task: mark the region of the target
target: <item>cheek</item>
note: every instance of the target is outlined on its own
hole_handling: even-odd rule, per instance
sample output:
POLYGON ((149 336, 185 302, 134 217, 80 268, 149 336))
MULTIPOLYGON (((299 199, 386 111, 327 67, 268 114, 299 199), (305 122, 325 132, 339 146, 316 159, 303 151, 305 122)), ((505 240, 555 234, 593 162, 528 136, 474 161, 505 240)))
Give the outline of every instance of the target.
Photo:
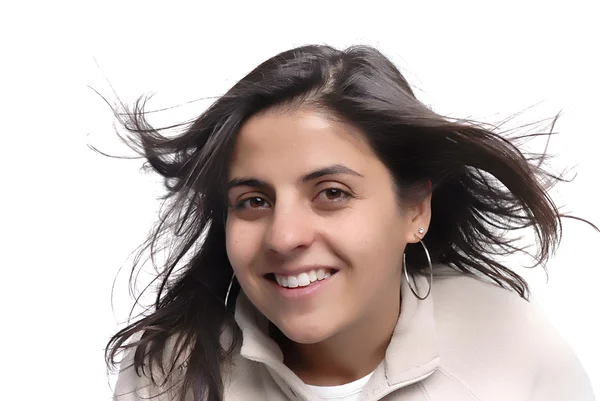
POLYGON ((352 266, 363 269, 368 266, 369 272, 378 269, 387 269, 398 264, 401 259, 404 246, 403 241, 406 223, 399 213, 394 213, 393 209, 388 213, 384 213, 380 205, 370 205, 366 208, 354 211, 353 215, 340 218, 336 225, 336 239, 337 247, 352 266))
POLYGON ((248 268, 252 261, 256 256, 260 248, 260 235, 256 231, 239 221, 228 221, 226 228, 226 249, 229 261, 237 275, 243 274, 248 268))

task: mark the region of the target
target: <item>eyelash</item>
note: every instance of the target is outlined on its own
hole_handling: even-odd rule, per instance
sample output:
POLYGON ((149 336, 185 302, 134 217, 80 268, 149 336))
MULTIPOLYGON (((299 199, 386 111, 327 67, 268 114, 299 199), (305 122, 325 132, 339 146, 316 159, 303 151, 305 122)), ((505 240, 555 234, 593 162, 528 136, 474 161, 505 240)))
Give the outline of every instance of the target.
MULTIPOLYGON (((319 192, 318 197, 319 195, 328 191, 338 191, 342 194, 342 198, 337 198, 334 200, 326 201, 329 203, 334 203, 339 202, 342 200, 347 200, 355 197, 347 191, 334 187, 330 187, 332 188, 327 188, 319 192)), ((234 205, 233 208, 235 210, 247 209, 244 205, 249 201, 255 199, 260 199, 264 202, 267 202, 264 197, 257 196, 253 196, 242 200, 234 205)), ((261 208, 247 208, 249 209, 259 209, 261 208)))

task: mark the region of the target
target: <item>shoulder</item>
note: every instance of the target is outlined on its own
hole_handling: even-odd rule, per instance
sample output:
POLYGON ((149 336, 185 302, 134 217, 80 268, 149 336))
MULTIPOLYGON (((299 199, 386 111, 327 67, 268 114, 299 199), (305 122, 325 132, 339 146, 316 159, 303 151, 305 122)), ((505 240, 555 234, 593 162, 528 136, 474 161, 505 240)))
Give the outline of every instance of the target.
POLYGON ((501 287, 487 279, 469 276, 443 268, 440 274, 435 274, 432 291, 436 326, 443 368, 458 381, 469 382, 469 387, 482 387, 480 391, 485 391, 491 380, 496 382, 501 381, 522 393, 527 392, 532 400, 593 400, 589 379, 572 349, 557 332, 537 302, 524 300, 515 292, 501 287))
MULTIPOLYGON (((167 340, 163 348, 161 360, 150 364, 148 356, 144 358, 143 365, 136 368, 134 361, 136 348, 131 349, 124 353, 120 366, 113 397, 113 401, 140 401, 145 400, 164 401, 177 399, 182 390, 181 384, 187 369, 187 360, 191 349, 181 346, 182 335, 173 334, 167 340), (172 374, 167 377, 165 373, 172 368, 172 374)), ((233 394, 239 386, 231 386, 232 381, 242 381, 246 376, 254 378, 249 372, 253 372, 252 366, 248 366, 248 362, 239 357, 240 344, 235 341, 235 329, 227 324, 223 329, 220 339, 222 350, 233 349, 233 358, 222 366, 222 377, 224 381, 225 391, 233 394)), ((142 334, 137 334, 130 340, 135 342, 141 338, 142 334)), ((243 398, 243 392, 239 399, 243 398)))
POLYGON ((501 287, 487 278, 471 276, 444 267, 434 275, 432 293, 437 317, 444 318, 449 318, 467 315, 473 324, 498 324, 509 321, 528 319, 531 315, 540 317, 539 309, 532 303, 520 297, 516 292, 501 287), (494 313, 493 318, 489 315, 494 313), (448 315, 450 311, 454 312, 448 315))
POLYGON ((135 348, 130 350, 126 351, 120 363, 119 372, 113 394, 113 401, 135 401, 149 398, 153 387, 150 377, 138 369, 135 368, 134 363, 135 348))
POLYGON ((542 356, 541 344, 549 341, 556 341, 556 334, 545 317, 537 307, 514 292, 503 288, 487 280, 451 271, 444 271, 434 276, 432 291, 436 328, 440 345, 451 356, 466 356, 477 352, 486 359, 508 359, 517 355, 529 354, 528 363, 542 356))
MULTIPOLYGON (((176 336, 172 336, 167 341, 164 348, 162 362, 164 366, 175 366, 173 373, 169 380, 165 380, 164 368, 156 363, 149 364, 149 357, 145 357, 141 366, 135 366, 135 358, 136 348, 132 348, 124 352, 123 357, 120 363, 118 375, 113 395, 113 401, 137 401, 150 399, 158 401, 175 399, 174 397, 177 393, 177 385, 185 368, 185 357, 184 353, 179 353, 177 357, 174 352, 175 346, 177 340, 176 336)), ((141 338, 142 334, 137 334, 131 340, 135 341, 141 338)))
POLYGON ((460 325, 463 329, 474 328, 486 331, 508 331, 515 334, 520 334, 524 336, 510 336, 504 339, 527 343, 530 341, 538 344, 541 336, 548 337, 548 339, 557 340, 557 335, 544 312, 536 302, 524 299, 514 291, 503 288, 488 278, 472 276, 443 267, 434 275, 432 291, 436 320, 443 328, 452 329, 452 326, 460 325))

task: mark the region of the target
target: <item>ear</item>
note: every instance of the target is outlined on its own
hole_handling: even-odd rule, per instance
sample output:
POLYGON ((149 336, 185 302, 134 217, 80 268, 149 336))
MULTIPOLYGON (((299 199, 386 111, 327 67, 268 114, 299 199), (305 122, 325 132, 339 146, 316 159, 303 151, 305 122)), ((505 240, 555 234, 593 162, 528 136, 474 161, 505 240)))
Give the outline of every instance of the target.
POLYGON ((431 201, 432 195, 431 190, 431 183, 429 183, 429 188, 428 195, 418 202, 412 205, 406 212, 408 227, 406 234, 406 243, 417 243, 424 237, 428 230, 431 219, 431 201))

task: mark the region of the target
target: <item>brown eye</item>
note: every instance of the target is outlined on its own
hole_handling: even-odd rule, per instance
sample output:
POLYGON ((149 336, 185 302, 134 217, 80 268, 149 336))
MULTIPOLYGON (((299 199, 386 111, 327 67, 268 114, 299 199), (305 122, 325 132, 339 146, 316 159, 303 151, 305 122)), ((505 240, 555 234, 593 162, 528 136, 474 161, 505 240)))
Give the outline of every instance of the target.
POLYGON ((338 188, 329 188, 320 192, 319 196, 320 196, 322 200, 332 202, 336 202, 348 199, 352 197, 349 193, 338 188))
POLYGON ((343 194, 343 193, 341 190, 333 188, 332 188, 324 191, 328 199, 333 200, 340 198, 343 194))
POLYGON ((263 208, 268 207, 268 203, 264 198, 260 197, 250 197, 252 198, 247 198, 236 204, 235 208, 236 210, 247 209, 259 209, 263 208))
POLYGON ((248 205, 252 208, 258 208, 263 207, 266 203, 266 201, 262 198, 258 197, 255 197, 247 199, 248 205))

